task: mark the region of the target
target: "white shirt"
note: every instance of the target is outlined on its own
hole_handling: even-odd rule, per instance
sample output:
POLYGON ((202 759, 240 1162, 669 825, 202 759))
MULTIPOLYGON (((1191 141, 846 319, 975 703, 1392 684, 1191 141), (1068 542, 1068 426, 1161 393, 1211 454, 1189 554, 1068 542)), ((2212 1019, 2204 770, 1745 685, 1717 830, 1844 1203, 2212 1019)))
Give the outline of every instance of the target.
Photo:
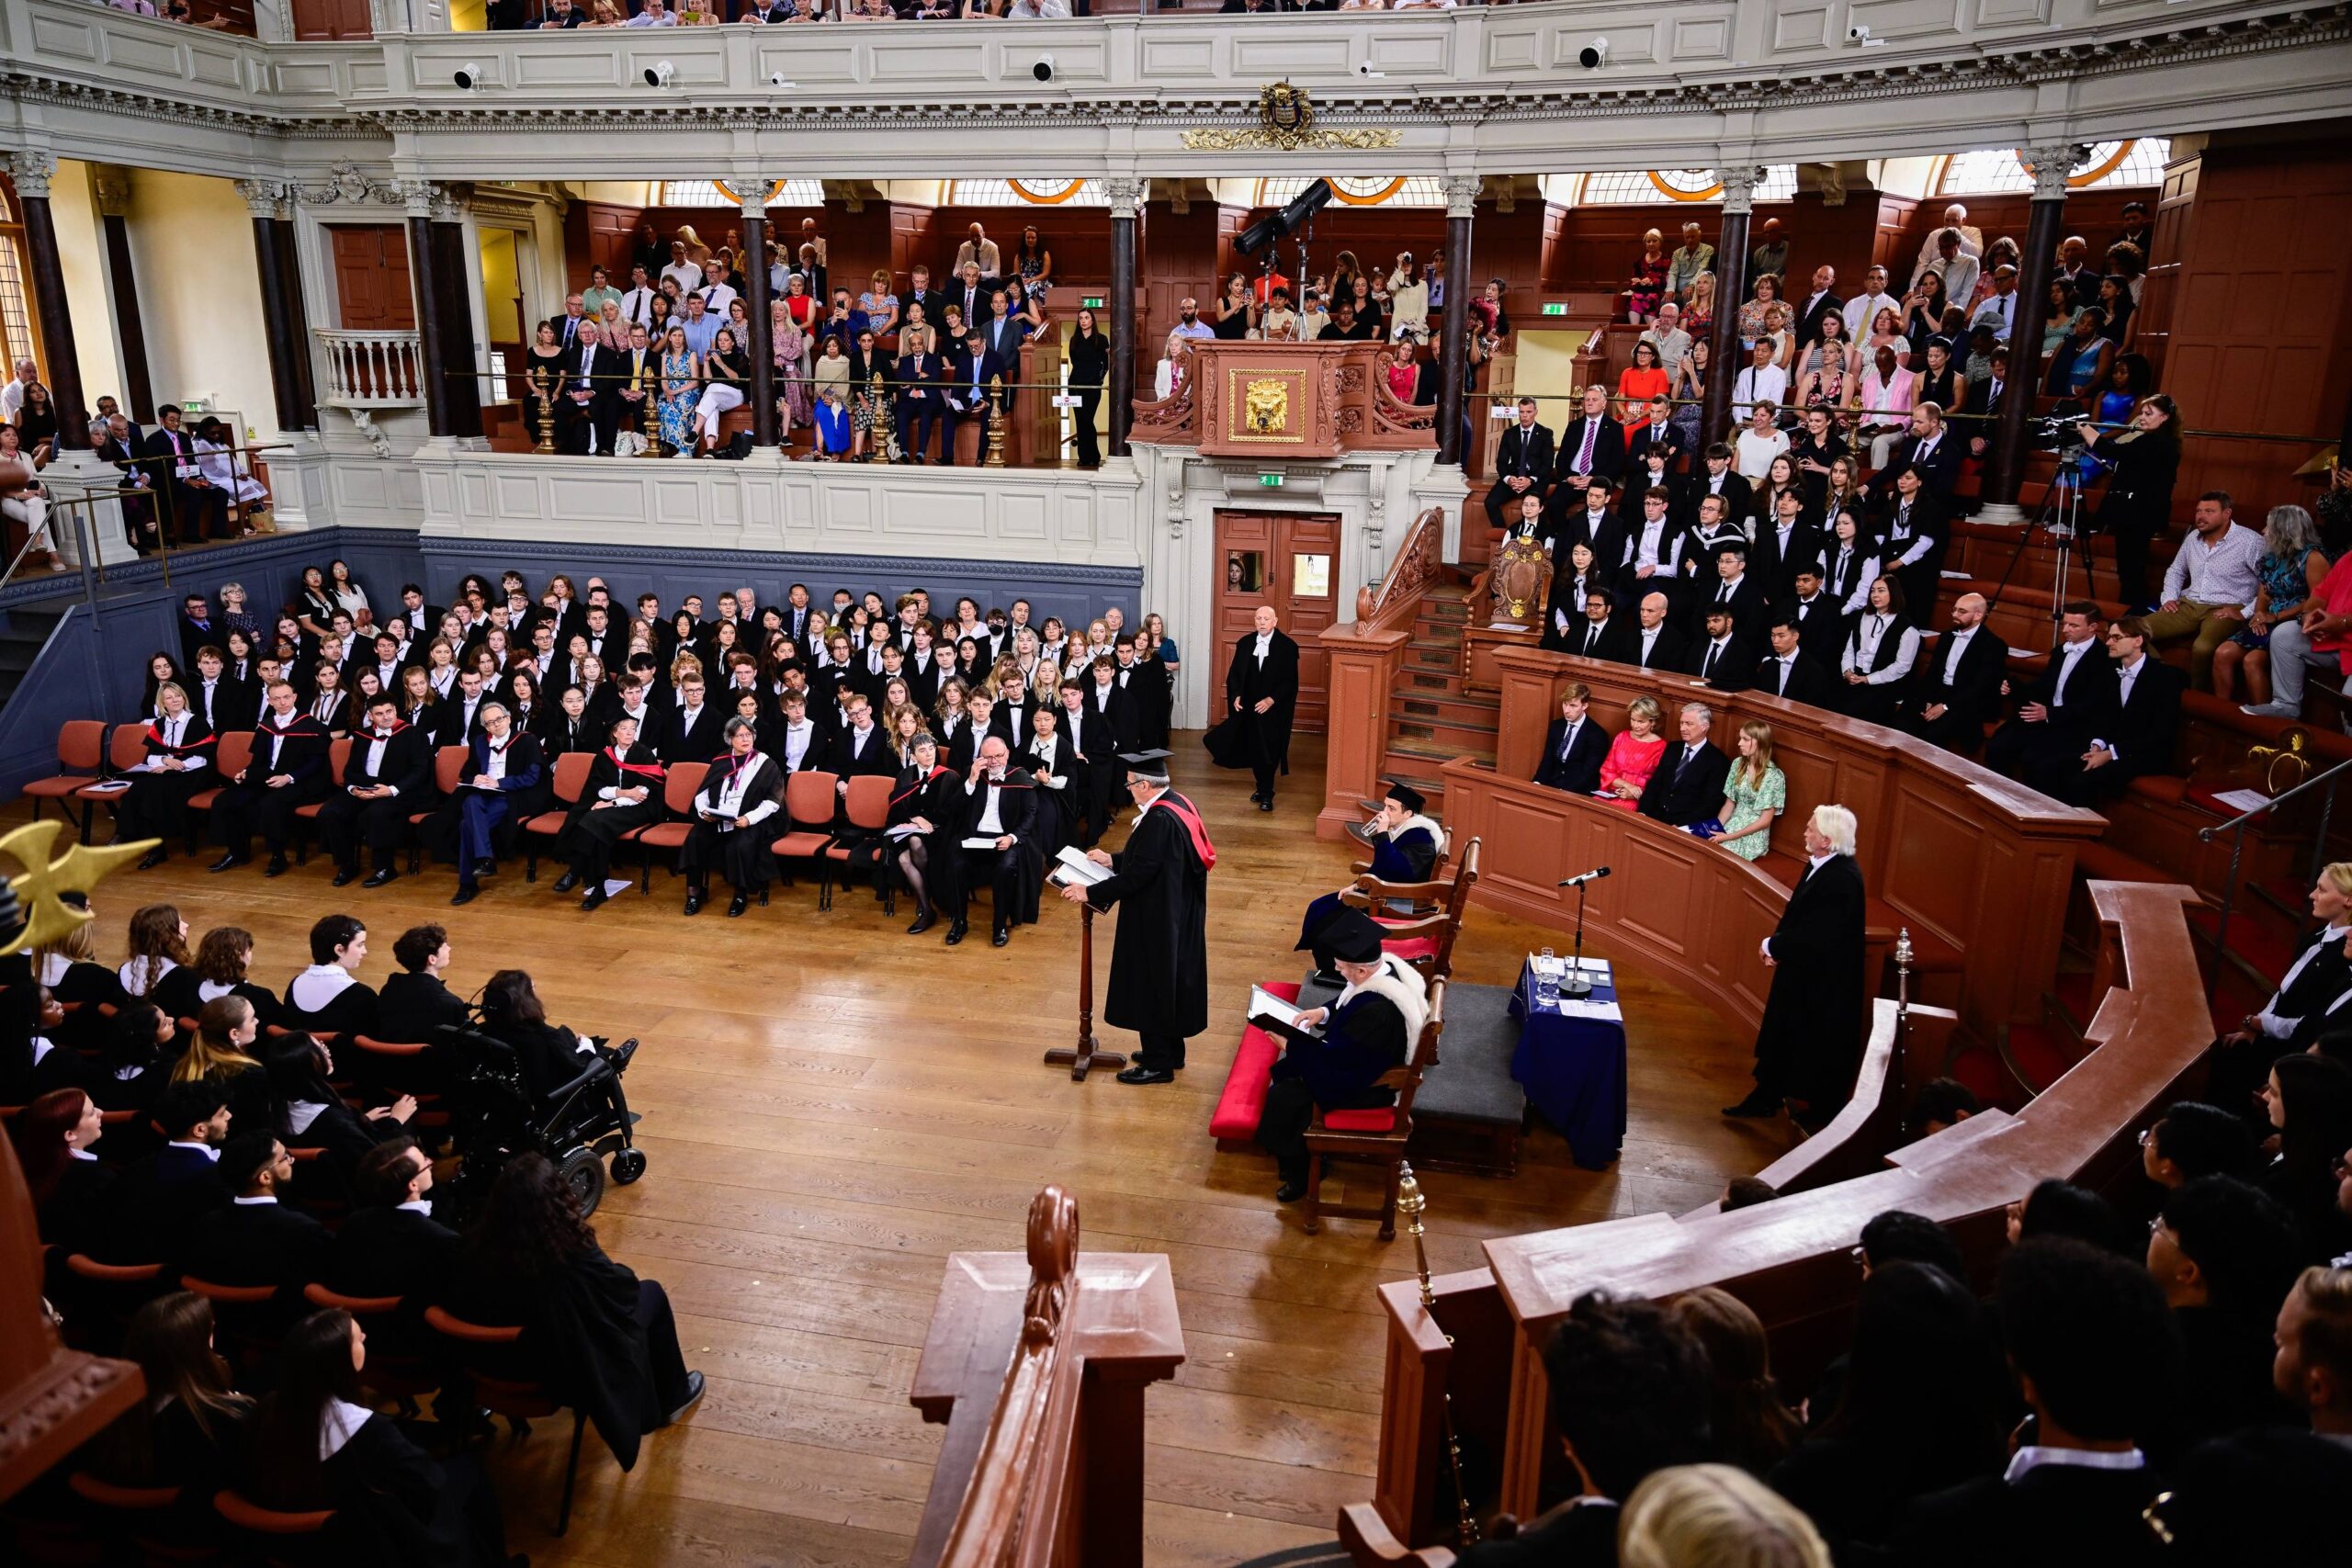
POLYGON ((1254 642, 1253 656, 1256 661, 1262 665, 1270 653, 1272 633, 1261 633, 1256 635, 1254 642))
POLYGON ((205 1143, 184 1140, 172 1140, 167 1143, 167 1146, 187 1149, 193 1149, 204 1154, 208 1160, 217 1163, 220 1156, 220 1149, 205 1143))
POLYGON ((2286 973, 2269 1001, 2255 1017, 2259 1032, 2267 1038, 2287 1039, 2301 1020, 2278 1017, 2274 1010, 2306 968, 2324 952, 2333 948, 2341 948, 2347 935, 2352 935, 2352 925, 2331 924, 2299 957, 2286 973))
POLYGON ((1785 405, 1788 381, 1786 371, 1775 364, 1759 367, 1750 364, 1738 374, 1735 380, 1732 416, 1744 423, 1752 417, 1754 404, 1760 400, 1771 400, 1777 407, 1785 405))
POLYGON ((1894 310, 1899 321, 1902 315, 1900 299, 1884 293, 1861 295, 1848 301, 1843 310, 1849 341, 1861 342, 1869 336, 1871 326, 1881 310, 1894 310))
POLYGON ((1000 808, 1001 787, 1001 775, 992 774, 983 784, 976 785, 967 781, 966 793, 970 794, 981 789, 986 791, 985 803, 976 825, 976 835, 997 837, 1003 833, 1000 808))
POLYGON ((297 1134, 306 1133, 314 1121, 328 1108, 324 1103, 294 1100, 288 1103, 287 1118, 290 1131, 297 1134))
POLYGON ((338 964, 311 964, 300 973, 288 987, 288 998, 294 1007, 307 1013, 314 1013, 322 1010, 345 990, 356 983, 352 976, 338 964))
POLYGON ((2194 534, 2181 543, 2164 581, 2163 598, 2209 605, 2235 604, 2250 615, 2254 612, 2258 565, 2263 553, 2263 535, 2232 521, 2210 545, 2204 536, 2194 534))
MULTIPOLYGON (((623 293, 619 301, 619 310, 624 321, 635 325, 650 327, 650 300, 658 296, 658 290, 650 287, 631 288, 623 293)), ((644 21, 639 17, 631 19, 627 25, 663 25, 644 21)))
POLYGON ((804 717, 799 723, 786 726, 786 755, 787 771, 798 771, 813 738, 814 728, 813 721, 804 717))
POLYGON ((125 989, 134 997, 144 997, 170 972, 178 965, 169 958, 133 957, 120 965, 118 972, 119 977, 125 989))
MULTIPOLYGON (((365 772, 370 778, 379 778, 385 751, 391 735, 389 731, 381 734, 370 730, 368 734, 368 748, 365 762, 365 772)), ((382 785, 396 796, 399 792, 396 786, 387 784, 382 785)))
POLYGON ((689 261, 679 261, 664 265, 660 276, 675 280, 679 288, 681 298, 687 294, 697 292, 705 286, 703 270, 689 261))
POLYGON ((505 742, 491 741, 486 745, 487 760, 484 771, 493 782, 503 782, 506 774, 508 751, 513 743, 512 731, 505 742))
POLYGON ((704 808, 703 815, 721 818, 742 818, 747 824, 763 820, 777 809, 777 802, 772 798, 762 802, 748 812, 743 809, 743 798, 765 756, 756 750, 742 759, 740 769, 730 761, 716 765, 730 771, 720 773, 721 782, 715 806, 704 808))
POLYGON ((1972 626, 1955 630, 1946 637, 1944 648, 1945 656, 1942 678, 1949 686, 1955 680, 1960 662, 1971 639, 1982 627, 1972 626))
POLYGON ((2080 643, 2064 643, 2061 650, 2062 665, 2053 689, 2052 706, 2064 706, 2066 684, 2083 655, 2096 645, 2092 638, 2080 643))
POLYGON ((1768 474, 1772 458, 1789 450, 1790 444, 1786 433, 1775 429, 1767 435, 1759 436, 1751 426, 1741 430, 1735 443, 1736 469, 1745 477, 1752 480, 1762 480, 1768 474))
POLYGON ((2004 1481, 2013 1483, 2037 1466, 2054 1465, 2109 1471, 2131 1471, 2145 1467, 2145 1455, 2136 1448, 2119 1452, 2109 1452, 2026 1445, 2017 1450, 2005 1472, 2004 1481))
POLYGON ((374 1414, 366 1407, 339 1399, 331 1399, 321 1412, 320 1440, 320 1459, 322 1462, 333 1458, 348 1442, 374 1414))
MULTIPOLYGON (((190 715, 185 712, 175 717, 157 718, 154 726, 167 746, 176 747, 182 744, 190 715)), ((205 761, 199 754, 180 757, 181 771, 186 772, 201 770, 205 761)), ((143 759, 129 771, 135 772, 157 772, 153 759, 143 759)))

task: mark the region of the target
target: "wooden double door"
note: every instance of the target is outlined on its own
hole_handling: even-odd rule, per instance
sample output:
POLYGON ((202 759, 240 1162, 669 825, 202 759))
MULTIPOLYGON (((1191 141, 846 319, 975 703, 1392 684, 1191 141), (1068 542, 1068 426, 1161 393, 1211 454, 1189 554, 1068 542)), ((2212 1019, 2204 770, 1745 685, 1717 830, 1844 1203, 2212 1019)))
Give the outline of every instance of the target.
POLYGON ((1213 621, 1219 639, 1208 671, 1213 699, 1221 712, 1225 673, 1238 638, 1253 630, 1253 615, 1260 604, 1272 604, 1283 630, 1299 643, 1301 653, 1300 686, 1295 729, 1320 734, 1326 730, 1329 703, 1329 665, 1319 635, 1337 621, 1341 525, 1336 514, 1222 511, 1216 513, 1216 586, 1213 621))

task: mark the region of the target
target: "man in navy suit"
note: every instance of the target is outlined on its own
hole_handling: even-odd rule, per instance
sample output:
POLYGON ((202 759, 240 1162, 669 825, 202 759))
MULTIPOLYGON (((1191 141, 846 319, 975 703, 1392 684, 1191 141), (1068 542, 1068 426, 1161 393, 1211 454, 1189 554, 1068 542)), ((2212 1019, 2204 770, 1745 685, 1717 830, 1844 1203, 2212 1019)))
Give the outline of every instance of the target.
POLYGON ((1495 481, 1485 498, 1485 508, 1492 527, 1504 530, 1517 514, 1519 499, 1531 491, 1542 501, 1554 460, 1553 433, 1537 422, 1537 402, 1533 397, 1521 397, 1518 402, 1516 423, 1505 430, 1499 439, 1494 466, 1495 481))
POLYGON ((435 836, 447 843, 454 828, 459 882, 451 904, 463 906, 478 897, 480 876, 496 872, 494 834, 500 824, 527 815, 527 807, 540 791, 546 771, 537 738, 514 730, 510 714, 503 704, 485 700, 478 713, 481 729, 469 740, 469 755, 458 788, 435 815, 440 820, 435 836))
POLYGON ((976 450, 976 462, 985 460, 985 422, 991 402, 989 383, 1005 374, 1003 361, 988 348, 985 334, 977 328, 967 334, 965 350, 955 357, 949 371, 944 394, 943 463, 955 464, 956 429, 965 419, 978 419, 983 422, 982 439, 976 450))
POLYGON ((1572 793, 1589 794, 1599 790, 1600 773, 1612 739, 1601 725, 1589 716, 1589 688, 1581 682, 1572 682, 1562 691, 1559 716, 1548 728, 1543 759, 1534 776, 1535 783, 1572 793))
POLYGON ((1645 817, 1682 828, 1714 817, 1721 811, 1729 768, 1729 757, 1708 739, 1713 712, 1702 704, 1689 703, 1680 709, 1679 739, 1668 746, 1639 799, 1638 809, 1645 817))
POLYGON ((2089 719, 2089 740, 2079 757, 2060 752, 2047 757, 2028 783, 2075 806, 2094 807, 2122 793, 2132 778, 2171 770, 2182 695, 2188 684, 2185 672, 2148 656, 2146 626, 2137 617, 2126 616, 2109 626, 2105 640, 2117 674, 2114 696, 2104 711, 2089 719))
MULTIPOLYGON (((927 328, 920 334, 910 333, 910 350, 899 357, 896 379, 900 389, 898 417, 904 459, 921 465, 945 408, 943 396, 947 367, 941 355, 932 351, 927 328)), ((786 627, 797 644, 805 635, 808 609, 806 589, 795 584, 801 592, 786 612, 786 627)), ((951 435, 943 461, 953 463, 952 417, 948 424, 951 435)))

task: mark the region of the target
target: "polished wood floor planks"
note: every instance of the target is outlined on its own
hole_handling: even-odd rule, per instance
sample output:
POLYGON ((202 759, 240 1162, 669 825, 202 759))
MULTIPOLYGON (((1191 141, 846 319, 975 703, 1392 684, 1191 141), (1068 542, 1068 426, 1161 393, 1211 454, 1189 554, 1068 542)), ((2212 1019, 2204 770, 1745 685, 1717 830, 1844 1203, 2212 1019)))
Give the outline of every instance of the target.
MULTIPOLYGON (((595 1223, 609 1251, 670 1289, 689 1361, 707 1373, 711 1392, 685 1424, 652 1438, 628 1476, 591 1440, 571 1534, 550 1535, 563 1445, 554 1427, 492 1456, 515 1549, 571 1568, 651 1568, 662 1563, 892 1566, 908 1552, 939 1439, 906 1401, 945 1256, 957 1249, 1019 1248, 1028 1201, 1048 1180, 1077 1193, 1084 1247, 1170 1255, 1191 1359, 1149 1402, 1148 1560, 1156 1566, 1219 1565, 1329 1536, 1338 1506, 1367 1496, 1376 1452, 1383 1329, 1372 1289, 1410 1269, 1410 1244, 1380 1245, 1370 1224, 1334 1221, 1316 1238, 1273 1204, 1271 1160, 1216 1152, 1205 1129, 1240 1031, 1249 984, 1304 967, 1291 949, 1306 898, 1345 881, 1355 850, 1312 837, 1321 742, 1305 738, 1274 814, 1250 807, 1247 776, 1208 768, 1188 735, 1175 758, 1179 784, 1201 802, 1221 858, 1211 881, 1211 1021, 1178 1085, 1130 1089, 1100 1074, 1079 1085, 1039 1057, 1075 1036, 1077 920, 1057 899, 1005 949, 907 936, 863 888, 841 889, 826 912, 807 881, 730 921, 720 905, 681 918, 682 884, 657 867, 650 898, 630 891, 591 916, 510 864, 468 908, 448 908, 452 874, 435 866, 376 893, 331 889, 323 858, 272 881, 251 867, 209 876, 209 854, 115 878, 98 895, 102 953, 118 961, 129 912, 141 902, 176 901, 194 931, 241 923, 257 936, 256 979, 277 989, 304 965, 309 923, 340 908, 369 922, 371 984, 390 971, 392 939, 409 924, 435 920, 450 930, 461 992, 508 964, 530 969, 555 1018, 584 1032, 643 1039, 628 1080, 650 1167, 641 1184, 610 1190, 595 1223)), ((1483 1238, 1625 1213, 1694 1209, 1782 1151, 1776 1134, 1716 1115, 1747 1089, 1748 1050, 1701 1000, 1621 969, 1630 1044, 1630 1125, 1622 1161, 1608 1172, 1579 1171, 1549 1128, 1530 1133, 1516 1180, 1426 1172, 1430 1261, 1440 1270, 1480 1266, 1483 1238)), ((1526 950, 1557 942, 1556 932, 1474 908, 1456 954, 1462 979, 1510 984, 1526 950)), ((1098 998, 1116 920, 1098 922, 1098 998)), ((1110 1049, 1133 1051, 1133 1036, 1098 1027, 1110 1049)))

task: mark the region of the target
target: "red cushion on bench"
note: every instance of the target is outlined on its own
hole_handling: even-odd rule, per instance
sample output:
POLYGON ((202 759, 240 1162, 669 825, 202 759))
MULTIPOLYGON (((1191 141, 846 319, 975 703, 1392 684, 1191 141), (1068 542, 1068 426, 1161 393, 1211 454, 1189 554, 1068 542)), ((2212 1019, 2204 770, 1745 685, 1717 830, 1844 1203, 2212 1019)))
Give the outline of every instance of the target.
POLYGON ((2166 774, 2143 774, 2132 779, 2127 787, 2129 793, 2146 798, 2167 803, 2178 803, 2185 797, 2188 786, 2187 779, 2166 774))
POLYGON ((1325 1113, 1323 1123, 1327 1129, 1334 1132, 1384 1134, 1394 1130, 1395 1113, 1393 1107, 1337 1111, 1325 1113))
MULTIPOLYGON (((1270 1082, 1272 1066, 1282 1052, 1283 1041, 1253 1025, 1247 1025, 1213 1117, 1210 1130, 1213 1139, 1248 1142, 1254 1137, 1270 1082)), ((1298 982, 1267 984, 1262 988, 1283 1000, 1295 1003, 1300 990, 1298 982)))
POLYGON ((1385 941, 1382 943, 1383 952, 1409 964, 1421 959, 1434 956, 1440 948, 1437 938, 1424 936, 1385 941))

